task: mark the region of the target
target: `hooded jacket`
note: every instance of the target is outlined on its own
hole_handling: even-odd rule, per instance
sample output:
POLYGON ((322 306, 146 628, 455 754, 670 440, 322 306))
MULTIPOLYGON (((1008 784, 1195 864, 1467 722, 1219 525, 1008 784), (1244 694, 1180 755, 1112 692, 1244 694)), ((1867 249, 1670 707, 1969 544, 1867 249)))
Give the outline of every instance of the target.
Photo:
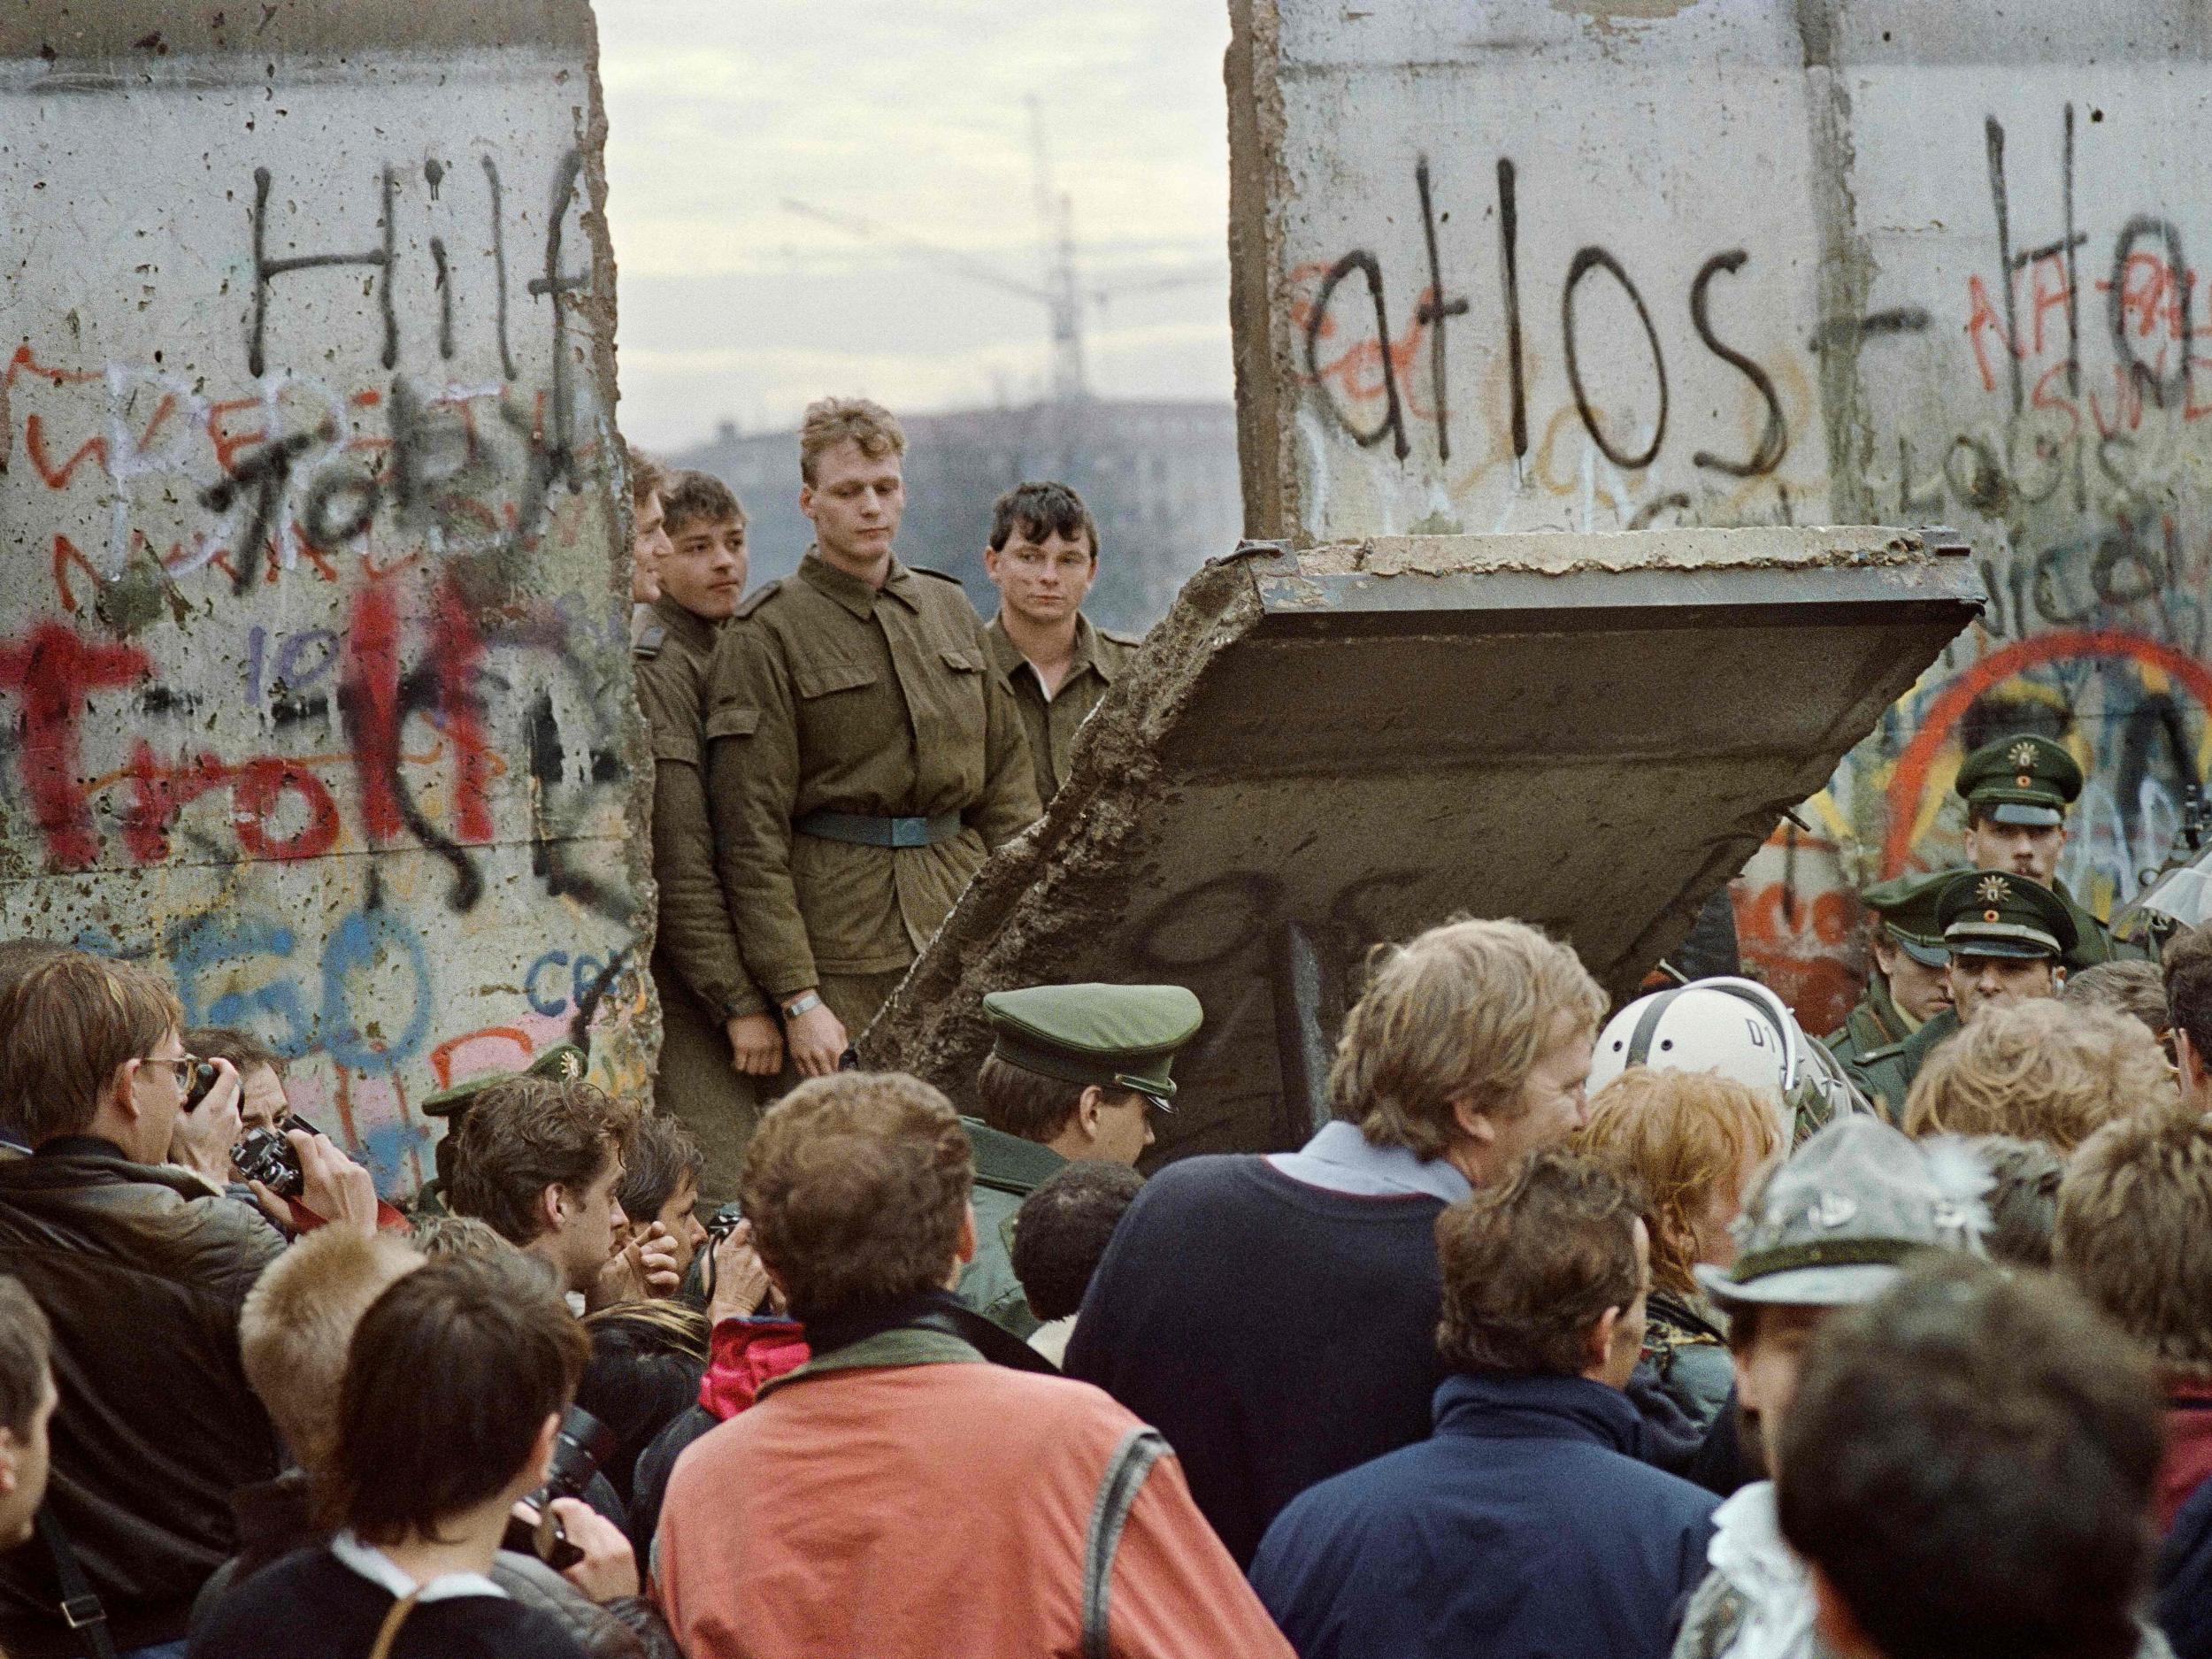
POLYGON ((1535 1654, 1650 1659, 1664 1651, 1671 1617, 1701 1569, 1715 1500, 1705 1492, 1638 1460, 1644 1439, 1637 1410, 1617 1389, 1579 1377, 1487 1373, 1450 1378, 1435 1391, 1433 1437, 1316 1485, 1296 1498, 1270 1526, 1251 1567, 1251 1583, 1303 1659, 1524 1659, 1535 1654))

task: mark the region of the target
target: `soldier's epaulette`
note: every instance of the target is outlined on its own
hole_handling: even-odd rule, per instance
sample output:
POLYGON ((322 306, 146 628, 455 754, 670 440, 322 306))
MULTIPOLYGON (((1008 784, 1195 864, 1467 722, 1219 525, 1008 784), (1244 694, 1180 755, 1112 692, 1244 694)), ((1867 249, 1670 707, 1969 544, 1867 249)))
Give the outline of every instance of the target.
POLYGON ((961 586, 960 579, 945 572, 933 568, 918 565, 907 566, 913 573, 931 577, 961 586))
POLYGON ((767 583, 742 599, 733 613, 733 618, 746 618, 757 611, 764 603, 780 590, 783 581, 777 580, 767 583))
POLYGON ((1102 637, 1126 648, 1134 649, 1141 647, 1143 641, 1143 635, 1133 635, 1101 627, 1096 630, 1102 637))
POLYGON ((1909 1038, 1904 1041, 1867 1052, 1859 1056, 1857 1064, 1862 1068, 1881 1060, 1900 1056, 1910 1041, 1909 1038))
POLYGON ((656 623, 646 627, 634 644, 633 650, 634 657, 643 660, 651 660, 657 657, 666 636, 665 626, 656 623))

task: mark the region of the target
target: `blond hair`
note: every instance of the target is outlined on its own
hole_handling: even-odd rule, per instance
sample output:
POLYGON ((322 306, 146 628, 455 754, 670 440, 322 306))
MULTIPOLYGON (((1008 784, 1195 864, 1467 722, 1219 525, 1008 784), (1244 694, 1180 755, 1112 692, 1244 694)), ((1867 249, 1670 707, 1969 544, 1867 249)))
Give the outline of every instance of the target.
POLYGON ((2060 1181, 2053 1250, 2060 1272, 2175 1375, 2199 1379, 2212 1378, 2212 1120, 2177 1111, 2141 1116, 2108 1125, 2083 1143, 2060 1181))
POLYGON ((1696 1218, 1709 1209, 1714 1193, 1734 1187, 1751 1163, 1763 1163, 1784 1150, 1778 1102, 1770 1094, 1713 1072, 1688 1072, 1640 1065, 1628 1068, 1592 1097, 1587 1121, 1572 1145, 1632 1180, 1646 1196, 1653 1287, 1685 1295, 1698 1294, 1693 1267, 1697 1256, 1696 1218))
POLYGON ((137 964, 67 949, 29 966, 0 993, 0 1119, 32 1145, 88 1130, 99 1112, 103 1094, 120 1067, 131 1060, 148 1058, 165 1036, 182 1025, 182 1010, 173 990, 155 972, 137 964))
POLYGON ((2173 1107, 2178 1099, 2170 1068, 2150 1032, 2141 1022, 2108 1010, 2037 999, 1985 1010, 1931 1056, 1908 1094, 1902 1125, 1908 1134, 2009 1135, 2045 1141, 2062 1153, 2069 1153, 2104 1124, 2143 1110, 2173 1107))
POLYGON ((1606 1010, 1606 996, 1569 947, 1518 921, 1460 919, 1431 929, 1407 944, 1383 948, 1372 958, 1369 987, 1348 1015, 1330 1073, 1329 1090, 1335 1116, 1356 1123, 1371 1145, 1404 1147, 1425 1159, 1440 1156, 1458 1136, 1455 1110, 1458 1102, 1501 1120, 1512 1120, 1526 1109, 1519 1097, 1532 1069, 1555 1042, 1561 1020, 1594 1036, 1606 1010))
POLYGON ((907 441, 898 420, 886 408, 870 399, 830 397, 818 400, 805 408, 799 434, 799 458, 803 482, 811 487, 817 480, 817 465, 821 456, 842 442, 851 441, 870 460, 903 455, 907 441))
POLYGON ((243 1302, 240 1318, 240 1345, 245 1374, 301 1467, 314 1478, 326 1469, 334 1443, 349 1345, 360 1317, 388 1286, 425 1263, 425 1256, 392 1233, 363 1236, 342 1227, 324 1227, 301 1240, 264 1271, 243 1302))

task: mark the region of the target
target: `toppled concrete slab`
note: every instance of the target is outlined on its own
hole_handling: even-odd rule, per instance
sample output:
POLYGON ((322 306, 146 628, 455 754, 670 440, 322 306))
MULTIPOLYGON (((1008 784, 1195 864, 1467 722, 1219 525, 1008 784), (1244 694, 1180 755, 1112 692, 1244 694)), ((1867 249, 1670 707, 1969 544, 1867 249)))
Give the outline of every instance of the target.
POLYGON ((1050 980, 1179 981, 1201 996, 1207 1023, 1177 1067, 1181 1093, 1155 1156, 1294 1145, 1312 1122, 1314 1088, 1368 949, 1458 913, 1524 918, 1568 939, 1617 997, 1629 991, 1793 805, 1811 794, 1983 604, 1970 560, 1907 531, 1763 529, 1386 539, 1296 551, 1251 544, 1196 574, 1082 731, 1067 782, 1042 821, 987 864, 860 1045, 864 1064, 916 1071, 964 1102, 988 1041, 979 1001, 989 990, 1050 980))

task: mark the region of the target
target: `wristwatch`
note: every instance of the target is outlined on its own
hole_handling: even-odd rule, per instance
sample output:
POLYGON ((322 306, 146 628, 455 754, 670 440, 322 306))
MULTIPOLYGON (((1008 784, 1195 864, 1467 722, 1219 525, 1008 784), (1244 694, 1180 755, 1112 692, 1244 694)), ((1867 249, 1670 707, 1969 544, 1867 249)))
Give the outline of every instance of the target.
POLYGON ((793 1020, 822 1006, 822 1000, 817 992, 810 991, 795 999, 782 1009, 782 1013, 787 1021, 793 1020))

